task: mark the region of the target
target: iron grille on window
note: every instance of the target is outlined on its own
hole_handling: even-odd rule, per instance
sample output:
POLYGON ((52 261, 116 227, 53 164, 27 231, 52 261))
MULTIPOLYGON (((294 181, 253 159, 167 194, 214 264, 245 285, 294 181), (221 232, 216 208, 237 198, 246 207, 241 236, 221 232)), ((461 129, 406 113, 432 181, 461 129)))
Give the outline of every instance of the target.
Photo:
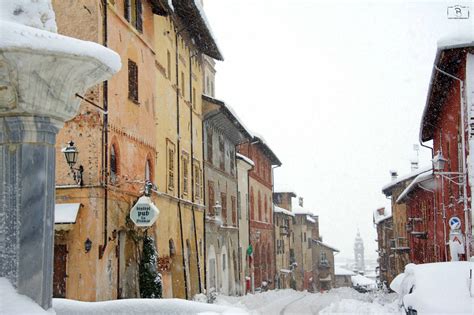
POLYGON ((128 85, 129 89, 128 98, 134 102, 138 102, 138 69, 137 65, 134 61, 130 60, 128 60, 128 85))

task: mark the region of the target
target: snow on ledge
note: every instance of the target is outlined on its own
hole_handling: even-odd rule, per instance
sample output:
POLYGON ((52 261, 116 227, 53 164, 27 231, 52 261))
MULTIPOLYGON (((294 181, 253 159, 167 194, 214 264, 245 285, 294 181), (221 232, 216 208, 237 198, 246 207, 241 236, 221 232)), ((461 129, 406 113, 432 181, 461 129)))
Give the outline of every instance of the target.
POLYGON ((97 60, 108 67, 114 73, 118 72, 121 67, 121 63, 120 56, 115 52, 103 46, 93 42, 85 41, 70 37, 65 36, 36 28, 24 25, 3 20, 0 20, 0 29, 2 30, 0 38, 0 50, 4 52, 19 50, 30 50, 37 51, 39 54, 43 52, 49 53, 66 54, 97 60))
POLYGON ((290 211, 275 205, 274 206, 274 212, 276 213, 280 213, 290 216, 294 217, 296 215, 294 214, 290 211))
POLYGON ((255 164, 251 159, 244 155, 239 153, 236 153, 236 157, 242 160, 250 165, 254 167, 255 165, 255 164))

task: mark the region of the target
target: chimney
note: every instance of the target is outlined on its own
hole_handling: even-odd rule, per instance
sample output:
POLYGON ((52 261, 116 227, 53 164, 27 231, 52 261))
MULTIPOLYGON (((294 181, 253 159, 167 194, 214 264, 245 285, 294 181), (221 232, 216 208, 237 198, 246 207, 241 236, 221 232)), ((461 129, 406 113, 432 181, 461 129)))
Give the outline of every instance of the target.
POLYGON ((299 197, 299 206, 302 207, 303 207, 303 197, 299 197))
POLYGON ((398 176, 398 174, 396 170, 390 170, 390 173, 392 181, 396 180, 398 176))

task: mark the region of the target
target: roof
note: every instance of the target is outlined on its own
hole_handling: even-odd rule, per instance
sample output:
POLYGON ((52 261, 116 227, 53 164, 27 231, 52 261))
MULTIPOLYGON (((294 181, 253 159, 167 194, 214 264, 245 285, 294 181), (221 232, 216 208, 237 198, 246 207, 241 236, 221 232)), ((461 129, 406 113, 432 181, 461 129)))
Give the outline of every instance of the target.
POLYGON ((295 215, 295 214, 288 210, 280 207, 276 205, 274 205, 274 212, 276 213, 280 213, 290 216, 294 217, 295 215))
POLYGON ((55 224, 71 224, 76 222, 78 212, 81 205, 80 203, 66 203, 62 204, 55 204, 55 216, 54 218, 55 224))
POLYGON ((279 187, 278 188, 274 188, 274 191, 272 191, 276 194, 288 194, 292 197, 296 197, 297 195, 295 191, 291 189, 287 188, 279 187))
POLYGON ((373 219, 375 224, 378 224, 383 221, 387 219, 392 217, 392 215, 391 210, 384 208, 384 211, 388 211, 387 212, 381 215, 382 214, 379 214, 378 210, 382 208, 379 208, 375 210, 373 214, 373 219))
POLYGON ((255 164, 251 159, 244 155, 240 153, 236 153, 236 158, 237 158, 243 161, 252 166, 255 166, 255 164))
POLYGON ((420 168, 419 169, 415 171, 399 177, 391 182, 387 184, 382 187, 382 191, 386 196, 391 195, 391 189, 397 185, 403 182, 411 179, 417 176, 422 173, 429 172, 432 168, 432 166, 428 166, 420 168))
POLYGON ((338 266, 335 266, 334 270, 334 274, 337 276, 352 276, 357 275, 354 272, 338 266))
POLYGON ((215 37, 212 32, 209 21, 206 16, 200 0, 152 0, 152 9, 155 14, 162 15, 169 15, 176 16, 186 24, 182 26, 182 30, 186 30, 191 36, 196 45, 201 52, 217 60, 224 60, 223 56, 217 44, 215 37))
POLYGON ((335 252, 339 252, 339 250, 329 245, 324 243, 321 241, 313 239, 312 241, 317 244, 327 248, 335 252))
POLYGON ((427 189, 433 190, 434 188, 434 176, 432 172, 428 172, 430 173, 424 173, 417 176, 405 189, 400 195, 395 202, 399 203, 405 200, 409 193, 414 190, 414 189, 420 185, 427 184, 430 186, 424 188, 427 189))
POLYGON ((212 97, 207 95, 202 95, 202 99, 210 103, 218 106, 218 110, 212 110, 208 112, 204 115, 204 120, 212 121, 215 126, 219 129, 223 131, 233 142, 237 144, 242 142, 246 139, 249 140, 253 137, 237 115, 235 111, 228 105, 223 101, 212 97), (229 123, 230 124, 235 127, 241 135, 236 137, 236 135, 232 133, 229 127, 229 123))
POLYGON ((470 38, 449 38, 438 42, 438 47, 430 80, 427 97, 424 110, 422 116, 420 127, 420 135, 419 133, 420 142, 425 142, 433 139, 435 127, 439 121, 442 108, 446 101, 451 95, 452 91, 450 87, 456 80, 438 71, 436 67, 448 73, 455 75, 459 70, 462 65, 461 61, 468 51, 474 54, 474 38, 470 38))
POLYGON ((265 140, 261 135, 257 135, 254 133, 252 143, 257 143, 260 147, 266 156, 270 158, 272 165, 281 166, 282 164, 281 162, 276 155, 271 149, 265 140))

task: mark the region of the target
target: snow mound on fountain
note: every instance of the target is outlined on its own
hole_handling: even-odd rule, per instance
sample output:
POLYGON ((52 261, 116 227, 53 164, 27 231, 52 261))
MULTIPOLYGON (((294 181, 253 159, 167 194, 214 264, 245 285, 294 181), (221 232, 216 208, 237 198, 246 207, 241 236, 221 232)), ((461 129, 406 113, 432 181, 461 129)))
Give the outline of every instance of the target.
POLYGON ((57 27, 55 19, 55 14, 51 4, 51 0, 0 0, 0 20, 12 22, 40 29, 51 32, 57 33, 57 27))

